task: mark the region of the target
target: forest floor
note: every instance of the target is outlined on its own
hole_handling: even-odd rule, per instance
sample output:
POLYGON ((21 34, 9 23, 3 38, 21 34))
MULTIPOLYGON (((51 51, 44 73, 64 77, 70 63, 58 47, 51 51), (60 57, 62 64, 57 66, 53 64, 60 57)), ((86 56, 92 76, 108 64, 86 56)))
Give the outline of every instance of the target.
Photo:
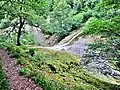
POLYGON ((7 51, 4 49, 0 49, 0 58, 3 68, 4 72, 5 72, 7 79, 9 83, 9 88, 12 90, 44 90, 42 88, 35 84, 34 83, 31 78, 29 78, 25 76, 20 76, 19 72, 21 68, 19 65, 17 65, 16 59, 11 57, 12 56, 8 55, 7 51))

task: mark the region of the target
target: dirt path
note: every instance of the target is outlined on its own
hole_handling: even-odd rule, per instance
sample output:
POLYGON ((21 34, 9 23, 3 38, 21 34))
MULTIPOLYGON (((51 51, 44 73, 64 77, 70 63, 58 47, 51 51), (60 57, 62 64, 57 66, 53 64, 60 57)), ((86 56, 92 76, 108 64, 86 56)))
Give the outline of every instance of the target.
POLYGON ((3 70, 4 70, 8 80, 10 87, 11 90, 44 90, 42 88, 34 84, 34 82, 30 79, 28 79, 28 78, 24 76, 20 76, 19 74, 20 66, 19 67, 16 63, 16 59, 14 58, 10 58, 10 55, 7 54, 7 50, 6 52, 5 49, 0 49, 0 61, 2 62, 3 66, 3 70))

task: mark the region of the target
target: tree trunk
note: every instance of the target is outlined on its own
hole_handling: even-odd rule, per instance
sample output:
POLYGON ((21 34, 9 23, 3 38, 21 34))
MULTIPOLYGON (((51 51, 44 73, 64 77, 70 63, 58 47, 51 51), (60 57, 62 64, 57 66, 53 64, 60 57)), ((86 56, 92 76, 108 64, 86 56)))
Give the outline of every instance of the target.
POLYGON ((17 42, 17 46, 20 46, 21 44, 20 39, 21 33, 24 23, 25 20, 22 21, 22 17, 20 15, 20 25, 18 31, 17 42))

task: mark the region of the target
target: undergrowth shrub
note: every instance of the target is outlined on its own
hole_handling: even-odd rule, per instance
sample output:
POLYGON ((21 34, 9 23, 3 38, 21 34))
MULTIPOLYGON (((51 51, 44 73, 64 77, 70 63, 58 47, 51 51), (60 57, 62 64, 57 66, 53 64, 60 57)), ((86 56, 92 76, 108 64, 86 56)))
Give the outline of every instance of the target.
POLYGON ((9 90, 8 82, 2 68, 1 62, 0 64, 0 90, 9 90))
POLYGON ((120 12, 119 7, 120 9, 120 1, 118 0, 102 0, 100 3, 96 4, 96 5, 93 11, 93 16, 94 16, 101 19, 110 19, 116 16, 119 16, 120 14, 119 10, 120 12))
POLYGON ((46 25, 47 28, 45 32, 46 33, 50 34, 51 35, 55 34, 59 36, 65 36, 69 34, 71 30, 72 26, 71 21, 71 19, 68 18, 64 19, 64 21, 54 20, 55 19, 51 20, 52 22, 51 23, 47 23, 47 27, 46 25))
POLYGON ((0 29, 3 29, 9 27, 10 23, 10 20, 7 18, 3 19, 2 19, 0 23, 0 29))
MULTIPOLYGON (((27 32, 23 33, 23 35, 21 37, 21 42, 23 45, 27 45, 25 44, 30 45, 34 45, 36 42, 34 38, 34 36, 33 32, 27 32)), ((14 36, 13 38, 15 38, 14 36)))
MULTIPOLYGON (((49 14, 43 21, 46 23, 41 24, 41 27, 43 32, 51 35, 55 34, 59 36, 63 36, 68 35, 71 30, 72 24, 71 25, 72 22, 70 16, 71 18, 71 11, 69 6, 65 3, 59 3, 58 7, 57 5, 56 8, 53 9, 53 12, 49 12, 49 14)), ((64 0, 63 2, 65 2, 64 0)))
POLYGON ((83 22, 84 17, 84 13, 79 13, 73 16, 72 28, 73 30, 79 27, 80 27, 83 22))
POLYGON ((13 57, 17 58, 24 57, 28 55, 24 50, 27 50, 23 47, 25 46, 21 46, 19 49, 19 46, 16 46, 12 44, 8 44, 10 45, 4 45, 6 46, 8 51, 13 55, 13 57))
POLYGON ((108 36, 114 35, 119 36, 120 36, 120 27, 119 29, 120 23, 115 23, 117 22, 111 21, 103 20, 92 17, 93 18, 91 18, 86 22, 83 33, 84 35, 93 34, 104 34, 108 36))
MULTIPOLYGON (((9 29, 3 30, 5 29, 1 30, 0 38, 0 42, 9 43, 16 44, 17 37, 16 39, 17 35, 16 30, 13 30, 12 32, 11 28, 7 28, 9 29), (5 31, 6 31, 6 32, 5 33, 5 31)), ((22 30, 21 42, 24 46, 25 44, 30 45, 34 45, 36 41, 35 41, 34 37, 33 32, 29 32, 25 31, 24 33, 22 30)))
POLYGON ((120 8, 120 1, 118 0, 104 0, 99 3, 97 4, 96 5, 95 9, 98 11, 102 11, 106 10, 106 11, 110 9, 115 8, 113 9, 118 8, 116 9, 120 8))
POLYGON ((120 16, 117 16, 110 19, 110 20, 117 23, 120 23, 120 16))

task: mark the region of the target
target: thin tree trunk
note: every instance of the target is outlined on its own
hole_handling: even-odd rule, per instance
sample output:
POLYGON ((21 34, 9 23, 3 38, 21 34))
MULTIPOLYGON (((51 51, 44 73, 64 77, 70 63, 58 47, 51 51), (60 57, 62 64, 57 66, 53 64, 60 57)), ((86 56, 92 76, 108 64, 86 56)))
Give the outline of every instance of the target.
POLYGON ((20 16, 19 15, 20 19, 20 25, 18 31, 17 42, 17 46, 20 46, 21 44, 20 39, 21 33, 24 23, 25 20, 22 21, 22 17, 20 16))

